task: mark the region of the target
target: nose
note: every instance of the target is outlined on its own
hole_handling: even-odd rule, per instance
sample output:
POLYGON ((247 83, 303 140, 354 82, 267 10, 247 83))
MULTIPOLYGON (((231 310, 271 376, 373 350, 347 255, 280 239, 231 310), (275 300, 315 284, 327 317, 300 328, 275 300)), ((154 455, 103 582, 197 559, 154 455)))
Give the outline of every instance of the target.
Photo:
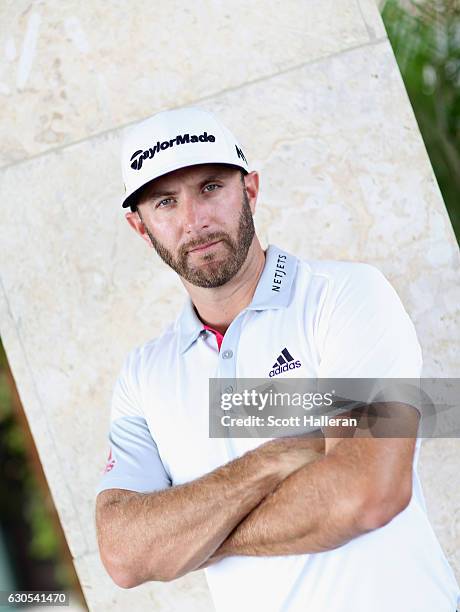
POLYGON ((188 234, 200 233, 200 231, 209 227, 208 208, 200 199, 200 198, 193 195, 186 195, 183 199, 182 205, 183 223, 185 232, 188 234))

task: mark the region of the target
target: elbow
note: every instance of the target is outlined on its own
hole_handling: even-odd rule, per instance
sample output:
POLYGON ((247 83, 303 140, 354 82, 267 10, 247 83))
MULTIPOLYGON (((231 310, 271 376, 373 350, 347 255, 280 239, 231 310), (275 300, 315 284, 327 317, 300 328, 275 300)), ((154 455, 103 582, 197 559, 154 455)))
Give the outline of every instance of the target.
POLYGON ((123 553, 115 553, 109 554, 101 549, 100 554, 101 560, 108 574, 114 583, 119 587, 125 589, 132 589, 148 581, 169 582, 179 577, 166 564, 162 564, 160 559, 156 567, 151 567, 146 573, 144 564, 142 573, 137 571, 138 564, 133 561, 127 559, 123 553))
POLYGON ((130 546, 126 543, 114 543, 114 540, 119 540, 113 533, 105 534, 102 530, 97 529, 97 540, 100 559, 106 571, 114 583, 119 587, 125 589, 132 589, 148 581, 169 582, 179 577, 177 569, 171 561, 171 557, 161 553, 159 546, 157 551, 152 551, 151 548, 130 546))
POLYGON ((108 573, 113 582, 119 587, 125 589, 130 589, 139 586, 140 582, 136 581, 133 576, 129 573, 123 570, 113 567, 109 566, 105 566, 108 573))
POLYGON ((385 495, 371 496, 361 502, 359 513, 361 526, 363 532, 367 532, 375 530, 385 526, 399 514, 406 509, 409 504, 412 497, 412 487, 408 486, 397 492, 393 491, 385 495))
POLYGON ((140 584, 135 579, 132 571, 130 571, 128 567, 120 562, 120 556, 115 553, 112 553, 100 546, 99 551, 101 561, 107 573, 115 584, 119 587, 125 589, 131 589, 140 584))
POLYGON ((114 583, 119 587, 125 589, 131 589, 150 581, 159 582, 169 582, 177 578, 175 576, 161 572, 151 575, 147 578, 140 578, 130 573, 123 570, 119 571, 115 569, 109 571, 107 570, 114 583))

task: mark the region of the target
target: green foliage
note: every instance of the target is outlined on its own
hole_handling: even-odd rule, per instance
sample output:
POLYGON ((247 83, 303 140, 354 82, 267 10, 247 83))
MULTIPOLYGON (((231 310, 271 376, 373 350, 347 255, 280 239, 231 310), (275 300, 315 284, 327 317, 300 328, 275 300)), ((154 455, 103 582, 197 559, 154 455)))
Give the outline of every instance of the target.
POLYGON ((72 583, 68 568, 60 560, 59 540, 54 528, 47 502, 31 467, 27 453, 25 434, 15 416, 13 408, 13 399, 6 373, 7 363, 5 354, 0 341, 0 457, 2 461, 2 477, 0 481, 0 516, 5 527, 20 520, 24 521, 29 537, 29 557, 37 562, 44 561, 54 561, 56 579, 61 588, 68 588, 72 583))
POLYGON ((460 242, 460 4, 458 0, 421 0, 417 1, 387 0, 383 8, 382 16, 412 105, 457 238, 460 242))
MULTIPOLYGON (((12 402, 11 393, 9 387, 7 383, 6 372, 2 370, 2 366, 0 363, 0 423, 11 415, 11 400, 12 402)), ((0 355, 2 352, 0 349, 0 355)))
POLYGON ((29 551, 32 558, 39 560, 46 560, 56 558, 59 554, 59 542, 52 523, 49 518, 48 509, 44 506, 42 493, 38 488, 35 482, 31 482, 29 488, 29 494, 25 511, 25 516, 28 521, 31 533, 31 538, 29 544, 29 551))

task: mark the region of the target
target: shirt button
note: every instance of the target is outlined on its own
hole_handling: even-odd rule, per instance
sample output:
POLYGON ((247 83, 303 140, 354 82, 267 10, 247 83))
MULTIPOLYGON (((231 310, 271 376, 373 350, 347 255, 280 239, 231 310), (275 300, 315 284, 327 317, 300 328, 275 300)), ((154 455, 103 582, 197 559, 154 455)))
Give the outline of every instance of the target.
POLYGON ((222 358, 224 359, 228 359, 232 357, 233 355, 233 354, 232 350, 225 350, 222 354, 222 358))
POLYGON ((232 386, 228 386, 223 390, 227 393, 229 393, 233 392, 233 388, 232 386))

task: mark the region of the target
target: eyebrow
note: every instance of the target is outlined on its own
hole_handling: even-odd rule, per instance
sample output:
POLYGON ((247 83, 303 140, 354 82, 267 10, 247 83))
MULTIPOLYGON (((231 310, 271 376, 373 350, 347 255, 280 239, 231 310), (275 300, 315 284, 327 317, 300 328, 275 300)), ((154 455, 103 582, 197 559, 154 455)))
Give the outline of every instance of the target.
MULTIPOLYGON (((154 199, 160 197, 177 195, 177 191, 161 190, 157 191, 148 192, 147 197, 150 199, 154 199)), ((223 180, 224 176, 222 173, 218 174, 214 173, 214 174, 208 176, 202 180, 198 183, 201 188, 208 183, 215 180, 223 180)))

